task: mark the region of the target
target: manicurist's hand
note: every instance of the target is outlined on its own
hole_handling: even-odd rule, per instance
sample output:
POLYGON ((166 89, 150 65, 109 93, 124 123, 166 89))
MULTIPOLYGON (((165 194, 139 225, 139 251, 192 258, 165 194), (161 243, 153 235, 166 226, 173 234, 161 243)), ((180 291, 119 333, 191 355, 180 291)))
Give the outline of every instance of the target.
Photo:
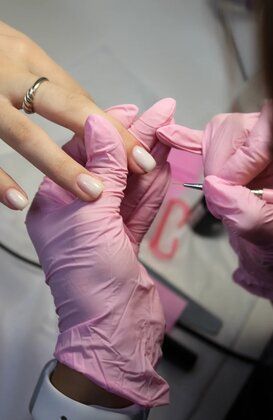
MULTIPOLYGON (((164 404, 168 401, 168 386, 155 370, 161 352, 160 347, 164 332, 164 320, 155 285, 138 259, 138 246, 157 212, 166 192, 170 178, 169 166, 166 161, 169 148, 157 142, 155 134, 157 128, 172 120, 176 103, 168 98, 156 104, 139 118, 136 118, 137 109, 133 106, 115 107, 107 111, 120 119, 134 133, 141 134, 141 140, 158 160, 158 164, 150 174, 128 176, 126 156, 119 132, 101 116, 90 116, 85 124, 84 145, 76 137, 67 145, 69 152, 89 170, 100 176, 104 183, 105 188, 99 200, 91 203, 85 203, 63 189, 47 178, 43 181, 30 209, 26 220, 28 231, 38 254, 54 299, 59 319, 60 332, 54 354, 58 361, 75 371, 84 374, 88 379, 110 393, 118 395, 132 402, 148 407, 164 404)), ((103 404, 103 400, 93 401, 91 392, 89 404, 103 404)), ((61 383, 58 388, 63 391, 61 383)))
MULTIPOLYGON (((228 231, 231 244, 239 257, 239 266, 234 275, 235 281, 251 292, 273 300, 273 284, 272 280, 273 266, 273 205, 254 195, 250 189, 273 189, 273 173, 271 123, 272 105, 269 101, 263 108, 261 113, 247 114, 224 114, 216 116, 209 122, 204 131, 192 130, 179 125, 171 125, 158 129, 157 134, 161 141, 179 143, 181 149, 203 155, 205 181, 203 187, 208 207, 212 214, 222 220, 228 231)), ((272 202, 272 192, 267 192, 268 201, 272 202)))
MULTIPOLYGON (((155 162, 151 156, 132 134, 118 121, 112 116, 105 113, 95 105, 90 95, 58 65, 36 44, 26 36, 0 21, 0 105, 1 109, 0 122, 0 137, 4 141, 54 181, 72 194, 85 201, 91 201, 97 198, 103 190, 104 186, 100 176, 89 171, 69 156, 37 125, 21 112, 24 97, 29 88, 41 77, 45 77, 50 81, 44 81, 36 91, 33 101, 34 111, 48 119, 73 131, 77 135, 83 138, 84 130, 84 124, 88 115, 93 114, 99 114, 110 121, 115 127, 123 140, 127 156, 129 169, 133 172, 139 174, 148 172, 154 168, 155 162)), ((28 203, 27 193, 6 173, 0 169, 0 202, 12 209, 23 209, 28 203)))

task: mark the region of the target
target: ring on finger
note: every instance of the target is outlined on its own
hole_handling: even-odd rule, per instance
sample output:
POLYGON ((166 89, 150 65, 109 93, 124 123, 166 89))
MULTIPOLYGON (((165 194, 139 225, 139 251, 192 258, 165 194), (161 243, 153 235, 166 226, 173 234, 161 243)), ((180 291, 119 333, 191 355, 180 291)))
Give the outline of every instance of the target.
POLYGON ((26 93, 23 100, 22 109, 23 109, 25 113, 30 114, 35 113, 34 107, 33 105, 34 97, 38 89, 43 82, 48 81, 50 81, 45 77, 41 77, 36 81, 26 93))

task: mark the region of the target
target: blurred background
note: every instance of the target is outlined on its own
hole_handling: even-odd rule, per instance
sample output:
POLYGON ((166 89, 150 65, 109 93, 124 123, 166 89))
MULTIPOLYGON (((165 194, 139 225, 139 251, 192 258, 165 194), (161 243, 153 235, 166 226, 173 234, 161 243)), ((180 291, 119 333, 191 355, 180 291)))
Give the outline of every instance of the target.
MULTIPOLYGON (((122 103, 136 103, 142 112, 160 98, 173 97, 177 100, 176 122, 201 130, 215 114, 234 111, 245 112, 259 110, 263 98, 258 61, 256 27, 250 1, 236 0, 215 1, 201 0, 114 0, 82 0, 78 2, 70 0, 8 0, 1 0, 1 19, 30 36, 89 91, 99 106, 103 108, 122 103)), ((244 420, 273 418, 271 403, 273 384, 271 368, 271 338, 273 327, 272 307, 268 302, 247 293, 232 282, 232 274, 237 262, 222 226, 208 214, 201 192, 185 191, 179 183, 201 181, 202 158, 183 153, 172 152, 170 159, 173 170, 173 183, 164 204, 142 246, 141 258, 157 282, 163 299, 167 318, 170 322, 164 345, 164 357, 160 367, 161 374, 169 381, 171 389, 171 405, 151 410, 150 420, 244 420), (261 416, 261 406, 265 413, 261 416)), ((12 212, 1 206, 0 229, 0 353, 0 420, 29 420, 28 403, 42 367, 52 356, 57 334, 57 321, 50 290, 44 283, 43 273, 38 268, 21 258, 38 261, 24 225, 25 213, 12 212)), ((43 176, 2 142, 0 146, 0 165, 10 173, 32 197, 43 176)), ((34 119, 61 145, 70 138, 71 133, 34 115, 34 119)))

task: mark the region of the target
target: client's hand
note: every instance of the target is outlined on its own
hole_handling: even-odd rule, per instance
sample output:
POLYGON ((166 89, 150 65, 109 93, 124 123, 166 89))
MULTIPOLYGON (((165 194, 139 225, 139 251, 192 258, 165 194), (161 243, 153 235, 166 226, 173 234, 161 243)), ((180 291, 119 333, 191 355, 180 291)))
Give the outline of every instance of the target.
MULTIPOLYGON (((155 165, 154 158, 138 143, 138 139, 128 132, 120 122, 100 109, 89 94, 70 75, 48 56, 44 50, 24 34, 0 21, 0 104, 1 108, 0 125, 0 138, 58 184, 79 198, 85 201, 92 201, 98 198, 103 189, 103 185, 99 179, 79 165, 54 143, 44 130, 20 112, 25 94, 42 75, 49 80, 40 86, 35 94, 33 105, 35 112, 52 121, 69 129, 83 138, 84 124, 89 114, 101 114, 113 124, 122 136, 128 159, 128 167, 132 172, 140 174, 151 171, 155 165)), ((12 209, 22 210, 28 203, 27 195, 24 191, 5 171, 0 168, 0 202, 12 209)))
MULTIPOLYGON (((121 204, 126 186, 127 170, 126 156, 119 133, 104 119, 98 116, 90 116, 86 123, 85 138, 86 168, 100 176, 106 186, 102 196, 97 202, 89 203, 80 201, 47 178, 43 182, 34 200, 27 217, 27 227, 46 275, 46 280, 51 289, 59 317, 59 325, 60 333, 54 355, 58 361, 83 374, 92 381, 110 392, 117 394, 143 406, 150 407, 166 403, 168 399, 168 385, 154 370, 161 354, 160 346, 164 331, 164 320, 158 296, 154 284, 141 264, 137 260, 138 243, 148 228, 157 211, 166 190, 169 179, 169 168, 165 161, 168 152, 166 146, 159 146, 165 153, 160 159, 159 165, 155 170, 157 187, 153 188, 152 183, 155 179, 146 182, 140 181, 140 186, 135 186, 137 194, 146 192, 146 200, 142 201, 142 195, 137 195, 139 203, 134 202, 132 195, 134 179, 130 176, 130 183, 122 206, 124 219, 121 214, 121 204), (137 204, 143 205, 145 213, 139 210, 137 204), (135 212, 133 218, 130 209, 135 212)), ((158 114, 153 108, 146 125, 141 118, 132 125, 132 131, 140 129, 144 141, 149 142, 154 153, 158 153, 158 148, 151 145, 155 140, 155 129, 171 120, 174 109, 174 101, 171 102, 168 113, 158 114)), ((70 144, 71 148, 82 147, 74 141, 70 144)), ((139 176, 142 180, 151 174, 139 176)))
POLYGON ((157 135, 161 141, 180 143, 181 148, 191 152, 203 154, 204 170, 206 178, 204 184, 204 191, 209 210, 224 223, 228 231, 231 243, 239 258, 239 267, 234 274, 234 280, 251 292, 267 298, 273 299, 273 284, 272 280, 273 268, 273 205, 255 196, 249 189, 273 188, 273 169, 271 147, 271 131, 270 126, 271 104, 266 104, 261 113, 249 114, 226 114, 216 116, 206 127, 204 132, 193 130, 177 125, 170 125, 159 129, 157 135))

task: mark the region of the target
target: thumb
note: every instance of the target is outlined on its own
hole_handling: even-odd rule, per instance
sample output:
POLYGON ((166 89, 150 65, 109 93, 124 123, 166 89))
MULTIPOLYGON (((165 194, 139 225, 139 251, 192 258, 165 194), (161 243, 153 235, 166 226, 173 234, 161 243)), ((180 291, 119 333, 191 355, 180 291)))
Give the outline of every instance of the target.
POLYGON ((199 130, 190 129, 186 127, 176 124, 172 124, 159 128, 156 133, 159 140, 163 143, 172 147, 197 154, 202 154, 202 144, 203 132, 199 130))
POLYGON ((121 136, 111 123, 104 118, 98 115, 92 115, 88 117, 85 126, 85 144, 87 159, 86 168, 94 173, 99 175, 99 177, 103 182, 105 187, 105 191, 111 191, 120 195, 123 191, 126 185, 127 173, 127 159, 126 154, 121 136))
POLYGON ((126 104, 122 105, 118 105, 108 108, 105 112, 110 115, 114 118, 116 119, 127 129, 131 126, 136 119, 139 111, 139 109, 136 105, 132 104, 126 104))

